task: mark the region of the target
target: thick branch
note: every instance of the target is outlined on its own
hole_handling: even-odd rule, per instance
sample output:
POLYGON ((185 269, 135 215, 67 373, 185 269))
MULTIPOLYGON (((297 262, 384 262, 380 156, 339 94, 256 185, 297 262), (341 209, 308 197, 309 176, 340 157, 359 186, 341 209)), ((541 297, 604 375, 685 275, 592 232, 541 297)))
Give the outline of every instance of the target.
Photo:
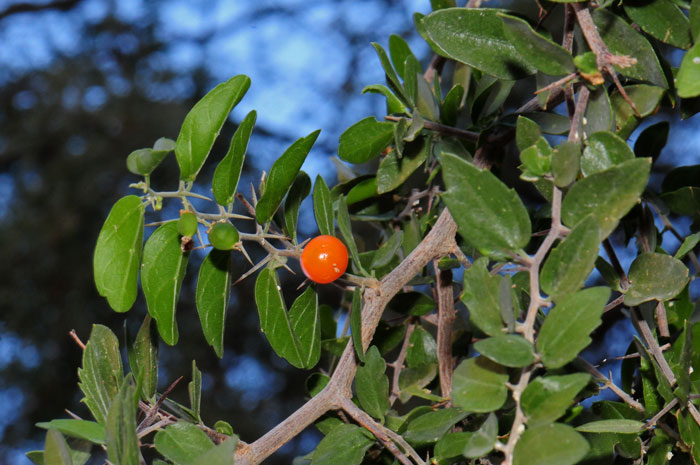
POLYGON ((437 258, 433 263, 436 275, 436 288, 438 308, 437 354, 438 360, 440 388, 442 397, 449 398, 452 387, 453 362, 452 349, 452 331, 455 318, 454 301, 451 270, 439 270, 437 258))

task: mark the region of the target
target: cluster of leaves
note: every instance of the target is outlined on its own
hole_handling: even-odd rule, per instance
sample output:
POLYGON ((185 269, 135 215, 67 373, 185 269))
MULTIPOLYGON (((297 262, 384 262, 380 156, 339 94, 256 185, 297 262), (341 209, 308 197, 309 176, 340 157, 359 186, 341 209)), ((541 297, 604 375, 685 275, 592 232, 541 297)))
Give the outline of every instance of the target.
MULTIPOLYGON (((425 463, 496 463, 515 465, 631 464, 700 463, 700 413, 695 406, 700 380, 692 368, 700 351, 690 285, 700 267, 695 252, 700 235, 679 233, 680 224, 698 225, 699 164, 666 173, 659 192, 647 184, 668 135, 668 123, 656 123, 641 131, 633 148, 626 141, 644 119, 664 107, 680 107, 684 118, 696 112, 698 96, 700 1, 545 2, 537 21, 491 8, 458 8, 449 0, 434 1, 431 15, 415 14, 415 25, 437 56, 425 70, 402 38, 391 36, 388 51, 373 43, 388 81, 365 88, 387 98, 387 122, 365 117, 341 134, 337 155, 347 163, 376 167, 372 174, 347 176, 331 190, 320 176, 313 183, 301 169, 319 131, 295 141, 278 159, 249 202, 235 192, 256 113, 244 117, 211 181, 213 200, 191 191, 227 116, 247 91, 250 79, 239 75, 213 89, 188 114, 176 141, 163 139, 128 156, 127 167, 145 179, 134 186, 144 194, 124 197, 114 205, 98 238, 94 262, 96 287, 116 312, 127 312, 137 297, 139 272, 149 314, 134 340, 126 339, 130 373, 124 377, 116 336, 97 324, 84 350, 80 384, 94 422, 76 419, 49 421, 45 451, 29 453, 36 463, 85 463, 92 443, 105 447, 112 464, 137 464, 141 459, 139 445, 149 438, 168 463, 258 463, 312 422, 326 437, 298 464, 425 463), (143 242, 146 209, 159 210, 167 199, 174 199, 204 227, 220 222, 255 220, 255 233, 242 234, 232 250, 210 249, 199 270, 196 303, 206 340, 221 357, 231 278, 231 253, 245 253, 245 240, 261 245, 268 255, 243 275, 259 270, 254 291, 262 331, 276 353, 298 369, 321 367, 306 383, 312 399, 274 433, 250 444, 238 443, 228 422, 206 427, 199 415, 201 376, 194 366, 188 408, 157 392, 157 340, 151 316, 164 343, 177 344, 176 305, 194 238, 181 235, 176 218, 163 223, 143 242), (350 252, 353 271, 342 280, 343 302, 321 305, 313 285, 300 292, 288 311, 280 289, 280 269, 302 250, 296 230, 300 204, 311 194, 319 232, 342 237, 350 252), (630 320, 640 336, 630 343, 620 387, 580 357, 607 310, 630 320), (159 193, 150 187, 149 174, 173 150, 180 168, 179 190, 159 193), (673 68, 657 50, 662 43, 685 53, 679 69, 673 68), (616 254, 634 239, 638 252, 626 270, 616 254), (604 389, 611 389, 620 400, 581 404, 604 389), (203 197, 217 207, 215 213, 196 210, 190 199, 203 197), (670 233, 683 243, 673 256, 664 240, 670 233), (550 22, 565 29, 559 45, 547 29, 550 22), (251 217, 232 213, 238 197, 251 217), (539 92, 529 102, 520 102, 522 89, 539 92), (336 323, 348 308, 347 325, 339 334, 336 323), (515 189, 505 184, 515 171, 520 178, 515 189), (445 248, 438 250, 427 240, 432 234, 445 248), (357 236, 368 222, 375 232, 357 236), (568 104, 561 112, 553 110, 560 101, 568 104)), ((200 230, 196 250, 209 248, 200 230)))

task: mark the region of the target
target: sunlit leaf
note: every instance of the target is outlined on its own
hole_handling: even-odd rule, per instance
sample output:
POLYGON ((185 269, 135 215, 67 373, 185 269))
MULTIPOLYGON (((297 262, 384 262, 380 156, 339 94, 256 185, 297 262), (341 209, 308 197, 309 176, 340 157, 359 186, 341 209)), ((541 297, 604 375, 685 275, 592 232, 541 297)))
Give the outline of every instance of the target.
POLYGON ((128 311, 135 301, 137 294, 137 283, 142 246, 145 208, 140 198, 133 195, 129 195, 120 199, 112 208, 99 234, 93 257, 94 278, 98 292, 101 296, 106 297, 113 310, 120 312, 128 311))
POLYGON ((565 414, 574 403, 575 396, 590 382, 590 375, 583 373, 575 373, 566 375, 538 377, 530 382, 521 396, 521 407, 528 420, 529 427, 543 426, 552 423, 565 414))
POLYGON ((177 222, 169 222, 160 226, 148 239, 144 247, 141 282, 149 313, 156 320, 159 333, 164 342, 170 345, 176 344, 178 339, 178 330, 175 316, 176 312, 176 306, 190 253, 182 252, 177 222))
POLYGON ((105 429, 103 425, 92 421, 73 419, 56 419, 49 422, 41 422, 36 424, 37 427, 48 429, 54 429, 68 436, 87 440, 96 444, 104 444, 105 440, 105 429))
POLYGON ((524 367, 531 364, 535 361, 534 346, 520 335, 511 334, 505 335, 505 334, 481 340, 474 344, 474 349, 484 356, 502 365, 509 367, 524 367))
POLYGON ((328 235, 334 235, 335 225, 334 215, 331 198, 331 194, 329 189, 323 178, 319 175, 317 175, 314 186, 313 195, 313 207, 317 225, 321 234, 328 235))
POLYGON ((630 147, 623 139, 611 132, 605 131, 602 131, 591 134, 588 138, 581 159, 581 170, 585 176, 601 171, 635 158, 635 155, 630 147))
POLYGON ((385 147, 390 143, 393 138, 393 123, 385 122, 379 122, 373 117, 368 117, 359 121, 351 126, 341 134, 338 149, 338 155, 341 159, 355 164, 364 163, 378 156, 385 147))
POLYGON ((389 192, 395 189, 404 183, 413 172, 421 166, 428 156, 431 143, 425 138, 407 144, 400 159, 395 151, 393 151, 383 158, 379 166, 376 179, 377 185, 377 193, 381 194, 389 192))
POLYGON ((465 359, 455 370, 453 376, 453 384, 451 396, 454 405, 468 412, 490 412, 499 409, 506 401, 508 393, 506 385, 508 375, 504 368, 485 358, 481 357, 465 359))
POLYGON ((461 298, 469 311, 469 320, 485 333, 491 336, 497 336, 503 334, 502 330, 504 326, 501 316, 499 293, 499 286, 502 278, 498 275, 491 275, 487 269, 488 259, 482 257, 475 261, 470 268, 465 271, 463 284, 464 288, 461 298))
POLYGON ((83 353, 82 366, 78 371, 80 381, 79 386, 85 396, 83 400, 99 424, 105 425, 108 411, 113 398, 118 394, 123 374, 118 341, 113 332, 107 327, 100 325, 93 325, 92 331, 83 353))
POLYGON ((196 305, 205 339, 212 346, 219 357, 223 356, 223 348, 224 328, 231 287, 231 252, 212 249, 202 263, 198 275, 196 293, 196 305))
POLYGON ((234 200, 248 144, 257 116, 255 109, 247 114, 239 124, 231 140, 228 152, 224 158, 220 161, 215 170, 212 180, 212 190, 215 199, 220 205, 225 206, 231 204, 234 200))
POLYGON ((196 459, 203 454, 214 447, 214 444, 202 430, 193 424, 181 420, 168 426, 156 434, 154 440, 154 444, 159 453, 176 464, 191 465, 197 464, 196 459))
POLYGON ((312 458, 311 465, 360 465, 369 447, 374 444, 374 439, 372 435, 364 429, 355 425, 342 423, 336 426, 323 438, 313 453, 312 458))
POLYGON ((47 432, 45 442, 45 450, 42 457, 43 461, 46 465, 72 465, 72 460, 68 446, 65 439, 60 432, 54 429, 49 429, 47 432))
POLYGON ((123 465, 140 465, 139 442, 136 431, 136 414, 138 398, 138 392, 132 378, 129 374, 124 380, 117 395, 112 401, 109 410, 105 427, 107 455, 111 463, 123 465))
POLYGON ((691 34, 689 21, 687 17, 674 1, 670 0, 656 0, 652 2, 624 2, 624 8, 625 12, 635 24, 636 24, 645 32, 660 41, 679 48, 686 49, 691 46, 693 37, 691 34))
POLYGON ((690 98, 700 95, 700 41, 697 41, 695 45, 684 55, 676 79, 676 83, 678 95, 682 98, 690 98))
POLYGON ((469 414, 457 408, 446 408, 427 413, 419 416, 409 422, 406 429, 402 435, 407 441, 413 444, 421 445, 435 442, 447 433, 451 427, 466 417, 469 414))

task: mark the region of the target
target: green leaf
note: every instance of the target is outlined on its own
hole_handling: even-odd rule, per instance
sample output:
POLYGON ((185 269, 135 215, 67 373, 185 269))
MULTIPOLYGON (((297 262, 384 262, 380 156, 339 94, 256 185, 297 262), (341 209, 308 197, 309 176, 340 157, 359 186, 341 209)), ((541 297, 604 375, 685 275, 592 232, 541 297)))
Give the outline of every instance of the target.
POLYGON ((227 422, 223 420, 219 420, 215 422, 214 428, 215 430, 220 433, 228 436, 232 436, 234 435, 234 431, 232 426, 227 422))
POLYGON ((506 400, 508 395, 506 384, 508 376, 504 368, 481 356, 464 360, 455 370, 453 376, 453 384, 451 396, 454 405, 468 412, 478 413, 495 411, 502 407, 506 400))
POLYGON ((144 176, 150 175, 153 170, 160 165, 160 164, 172 150, 156 150, 149 148, 135 150, 128 155, 126 162, 127 169, 134 174, 144 176))
POLYGON ((60 432, 50 428, 47 432, 45 442, 45 450, 42 457, 43 461, 46 465, 72 465, 72 460, 67 442, 60 432))
POLYGON ((86 440, 96 444, 105 444, 105 429, 103 425, 92 421, 73 419, 55 419, 49 422, 41 422, 36 424, 37 427, 56 430, 68 436, 86 440))
POLYGON ((626 214, 637 202, 647 183, 650 171, 650 158, 631 160, 594 174, 580 180, 573 185, 562 202, 562 220, 568 227, 573 228, 590 214, 597 220, 601 230, 601 240, 607 237, 616 227, 620 218, 626 214))
POLYGON ((188 392, 191 408, 191 412, 196 419, 201 423, 200 410, 201 412, 201 397, 202 379, 201 372, 198 368, 194 359, 192 362, 192 379, 188 385, 188 392))
POLYGON ((158 452, 173 462, 180 465, 199 465, 198 457, 205 453, 214 447, 214 445, 205 433, 196 426, 181 420, 176 423, 170 425, 156 434, 154 440, 154 444, 158 452))
POLYGON ((516 251, 529 243, 531 230, 530 220, 526 209, 516 192, 508 187, 489 171, 482 171, 457 156, 450 154, 443 154, 441 158, 442 174, 447 190, 442 196, 459 228, 459 232, 465 240, 481 251, 501 253, 505 250, 516 251))
POLYGON ((647 252, 639 255, 630 266, 629 275, 630 286, 624 300, 626 306, 635 306, 650 300, 668 300, 679 294, 688 282, 688 268, 679 260, 670 256, 657 253, 647 252))
POLYGON ((700 2, 697 0, 692 0, 689 13, 689 18, 691 30, 691 34, 693 38, 697 38, 700 33, 700 2))
POLYGON ((127 351, 130 369, 141 388, 141 397, 145 400, 152 399, 156 392, 158 379, 158 337, 157 330, 150 316, 147 314, 134 340, 129 340, 127 346, 127 351))
POLYGON ((372 260, 370 268, 373 269, 380 268, 389 264, 391 260, 397 253, 401 245, 403 234, 402 230, 397 230, 389 238, 377 251, 372 260))
POLYGON ((141 282, 149 313, 156 320, 159 333, 163 341, 170 345, 176 345, 178 338, 178 330, 175 315, 177 302, 188 261, 189 254, 181 252, 180 237, 177 226, 177 222, 169 222, 160 226, 148 239, 144 247, 141 282))
POLYGON ((464 96, 464 87, 463 87, 457 83, 448 93, 445 97, 441 109, 441 119, 443 123, 449 126, 455 126, 457 123, 458 112, 464 96))
POLYGON ((614 67, 619 73, 630 78, 642 80, 666 89, 668 84, 655 52, 643 35, 636 31, 620 17, 603 8, 593 10, 592 16, 601 37, 611 52, 616 55, 626 55, 636 58, 637 63, 628 67, 614 67))
POLYGON ((210 152, 215 140, 230 112, 246 93, 250 85, 250 77, 243 75, 237 75, 225 82, 218 85, 204 96, 189 112, 185 118, 176 142, 175 153, 180 170, 180 179, 184 181, 194 181, 210 152))
POLYGON ((676 79, 676 84, 678 96, 682 98, 690 98, 700 95, 700 41, 698 41, 683 57, 676 79))
POLYGON ((223 356, 223 344, 226 314, 229 302, 231 287, 231 252, 212 249, 202 263, 198 274, 196 292, 196 305, 202 329, 206 340, 213 348, 219 358, 223 356))
POLYGON ((284 197, 287 193, 295 179, 300 169, 319 134, 321 130, 316 130, 307 136, 296 141, 276 160, 271 169, 265 184, 265 191, 256 206, 256 221, 260 224, 267 223, 272 217, 279 207, 284 197))
POLYGON ((437 363, 437 345, 435 340, 432 335, 421 326, 417 326, 411 335, 409 341, 409 345, 406 354, 406 363, 408 367, 413 368, 428 364, 437 363))
POLYGON ((591 92, 586 109, 584 118, 582 122, 585 133, 587 137, 597 132, 614 130, 614 126, 615 116, 613 112, 609 95, 605 86, 600 86, 591 92))
POLYGON ((406 41, 401 37, 393 33, 389 38, 389 50, 392 62, 399 76, 405 79, 404 66, 407 57, 411 56, 415 57, 406 41))
POLYGON ((693 234, 686 237, 681 245, 673 257, 679 260, 692 251, 697 245, 700 241, 700 232, 693 234))
POLYGON ((537 341, 537 349, 541 356, 542 363, 549 369, 560 368, 575 358, 590 342, 589 334, 600 325, 604 307, 610 295, 610 289, 606 287, 594 287, 579 291, 562 299, 548 314, 541 328, 537 341))
POLYGON ((568 409, 574 404, 575 396, 590 382, 590 375, 583 373, 575 373, 566 375, 557 376, 537 377, 529 383, 521 397, 521 407, 528 420, 528 426, 532 428, 552 423, 565 414, 568 409))
POLYGON ((460 432, 449 432, 440 438, 436 444, 434 450, 434 463, 441 465, 448 465, 459 462, 462 458, 464 449, 474 433, 470 432, 458 431, 460 432))
POLYGON ((635 158, 635 154, 626 142, 614 133, 606 131, 602 131, 591 134, 587 140, 587 145, 583 152, 581 160, 581 170, 585 176, 598 172, 603 171, 609 168, 635 158))
POLYGON ((635 142, 634 148, 634 152, 637 157, 651 157, 654 161, 658 159, 663 149, 667 142, 669 133, 670 125, 668 121, 663 121, 651 125, 642 130, 635 142))
POLYGON ((581 147, 577 142, 565 141, 555 148, 552 157, 551 168, 555 184, 559 187, 566 187, 575 181, 579 171, 579 162, 581 154, 581 147))
POLYGON ((301 354, 301 360, 304 368, 309 369, 315 366, 318 362, 320 358, 321 346, 321 325, 317 294, 310 285, 294 302, 291 307, 289 313, 289 317, 293 332, 297 340, 301 354))
POLYGON ((468 413, 457 408, 447 408, 429 412, 414 419, 409 421, 406 430, 402 435, 409 443, 417 445, 422 445, 435 442, 447 433, 451 427, 468 416, 468 413))
POLYGON ((396 72, 393 67, 384 49, 378 43, 372 42, 372 46, 374 47, 386 76, 387 82, 392 89, 405 104, 409 104, 409 100, 396 72))
POLYGON ((535 69, 522 57, 506 35, 503 24, 498 15, 500 10, 482 8, 478 9, 450 8, 434 12, 422 18, 422 25, 435 52, 475 68, 500 79, 515 80, 534 73, 535 69))
POLYGON ((209 449, 200 455, 194 460, 193 465, 232 465, 233 461, 232 457, 234 456, 238 442, 238 438, 234 436, 235 437, 230 437, 221 443, 209 449))
POLYGON ((228 152, 224 158, 220 161, 215 170, 212 181, 212 192, 217 203, 223 206, 228 206, 234 202, 235 195, 242 169, 248 144, 257 116, 255 109, 247 114, 239 124, 231 140, 228 152))
POLYGON ((385 374, 386 364, 379 351, 376 346, 371 346, 365 355, 365 363, 357 369, 355 380, 355 388, 361 407, 370 415, 378 419, 383 423, 385 413, 390 409, 389 396, 389 380, 385 374))
POLYGON ((474 344, 474 349, 482 355, 502 365, 509 367, 525 367, 535 362, 534 346, 520 335, 510 334, 508 335, 501 335, 481 340, 474 344))
POLYGON ((577 463, 588 453, 589 445, 585 438, 568 425, 556 423, 549 425, 526 429, 514 449, 514 465, 572 465, 577 463))
POLYGON ((348 248, 354 265, 362 274, 367 275, 367 273, 362 266, 354 235, 352 232, 350 218, 345 197, 341 194, 337 203, 338 226, 345 243, 348 248))
POLYGON ((281 295, 276 272, 269 267, 260 272, 257 278, 255 288, 255 299, 259 314, 262 330, 276 354, 285 359, 291 364, 299 369, 304 367, 303 357, 297 339, 293 332, 284 302, 281 295))
POLYGON ((353 186, 348 192, 346 198, 348 206, 377 196, 377 178, 373 176, 364 179, 353 186))
POLYGON ((501 316, 499 293, 499 286, 502 278, 498 275, 491 275, 487 269, 488 258, 482 257, 475 261, 469 269, 465 270, 463 277, 463 292, 461 299, 468 309, 470 321, 485 333, 491 336, 498 336, 502 334, 504 325, 501 316))
POLYGON ((317 175, 315 182, 313 193, 313 207, 316 220, 320 233, 324 235, 334 235, 335 225, 334 215, 331 198, 331 194, 329 189, 323 178, 319 175, 317 175))
POLYGON ((304 172, 300 171, 292 185, 286 198, 284 207, 285 229, 288 235, 295 244, 297 241, 297 226, 299 209, 303 200, 308 196, 311 190, 311 181, 308 175, 304 172))
POLYGON ((498 15, 503 22, 505 35, 521 56, 533 67, 546 74, 557 76, 572 73, 576 71, 571 53, 561 46, 535 32, 528 22, 519 18, 499 13, 498 15))
POLYGON ((340 424, 333 428, 321 441, 313 453, 312 458, 311 465, 360 465, 364 457, 365 453, 375 442, 373 436, 368 432, 362 428, 351 424, 340 424))
POLYGON ((107 299, 112 309, 118 312, 126 312, 132 307, 137 295, 137 283, 142 246, 145 208, 140 198, 134 195, 130 195, 119 199, 112 208, 99 234, 93 257, 94 279, 99 294, 107 299))
POLYGON ((561 243, 551 251, 542 268, 540 280, 542 290, 549 295, 556 302, 580 289, 584 284, 594 267, 600 247, 600 231, 597 221, 593 216, 589 215, 577 225, 561 243))
POLYGON ((111 463, 122 465, 140 465, 139 442, 136 431, 136 414, 138 398, 138 392, 132 378, 129 374, 124 380, 117 395, 113 400, 110 406, 105 427, 107 455, 111 463))
POLYGON ((468 458, 477 458, 482 457, 492 451, 495 444, 498 431, 498 420, 495 414, 490 413, 479 429, 472 434, 464 448, 463 455, 468 458))
POLYGON ((387 100, 386 104, 387 108, 387 114, 401 114, 406 112, 405 106, 393 92, 385 86, 378 84, 370 85, 362 89, 363 94, 368 92, 373 93, 377 93, 385 96, 387 100))
POLYGON ((378 156, 385 147, 387 147, 393 138, 393 130, 394 124, 387 122, 379 122, 373 117, 367 117, 354 124, 342 133, 339 140, 338 155, 342 160, 356 164, 364 163, 378 156))
POLYGON ((679 7, 672 0, 657 0, 653 2, 638 1, 627 1, 623 4, 625 12, 630 18, 635 23, 645 32, 660 41, 682 49, 688 49, 692 44, 692 38, 689 20, 679 7))
POLYGON ((350 323, 352 340, 358 359, 363 362, 365 361, 365 353, 362 338, 362 316, 361 312, 362 308, 362 291, 356 286, 353 293, 350 317, 350 323))
POLYGON ((518 116, 516 122, 516 143, 518 150, 522 151, 536 144, 542 135, 539 125, 529 118, 522 116, 518 116))
POLYGON ((104 425, 106 420, 108 411, 113 398, 117 395, 123 375, 120 352, 117 338, 109 328, 101 325, 93 325, 92 331, 83 353, 82 366, 78 371, 80 381, 79 386, 86 397, 82 400, 88 407, 98 423, 104 425))
POLYGON ((405 145, 403 155, 400 159, 394 150, 382 159, 379 166, 376 179, 377 185, 377 193, 382 194, 392 191, 403 184, 413 172, 423 164, 427 158, 429 153, 431 144, 425 137, 405 145))
POLYGON ((631 434, 640 433, 644 427, 644 423, 639 421, 627 419, 609 419, 590 422, 576 427, 576 430, 580 432, 591 433, 610 433, 631 434))

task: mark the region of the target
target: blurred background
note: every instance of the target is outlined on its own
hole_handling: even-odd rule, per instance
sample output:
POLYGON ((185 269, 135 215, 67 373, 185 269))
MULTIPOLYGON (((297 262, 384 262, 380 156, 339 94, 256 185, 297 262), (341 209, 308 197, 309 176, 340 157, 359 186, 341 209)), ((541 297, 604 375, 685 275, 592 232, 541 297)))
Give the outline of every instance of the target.
MULTIPOLYGON (((71 0, 0 0, 0 352, 0 463, 29 464, 23 452, 43 448, 44 433, 34 423, 67 416, 64 409, 89 417, 76 384, 81 350, 67 335, 72 328, 86 341, 93 323, 105 324, 121 337, 125 323, 135 331, 146 313, 143 295, 129 314, 115 314, 97 294, 92 278, 92 252, 99 230, 113 202, 129 192, 128 184, 140 180, 125 169, 125 157, 135 149, 151 146, 158 137, 176 138, 183 119, 190 107, 212 87, 234 75, 243 73, 253 78, 250 90, 233 112, 200 178, 208 182, 216 162, 224 155, 237 121, 254 108, 258 115, 239 188, 248 195, 248 186, 295 140, 320 127, 321 134, 303 168, 313 178, 320 173, 330 186, 336 182, 336 166, 332 160, 341 131, 365 116, 384 114, 383 97, 360 94, 364 86, 385 81, 370 41, 386 44, 391 33, 404 36, 425 65, 430 59, 429 49, 413 30, 412 13, 430 11, 429 0, 71 0)), ((255 440, 297 408, 305 399, 304 373, 276 357, 259 331, 251 278, 234 287, 227 321, 224 358, 218 359, 203 338, 194 305, 194 271, 186 276, 177 313, 181 339, 176 347, 161 346, 160 391, 184 375, 171 397, 185 403, 193 359, 203 372, 203 419, 210 425, 220 418, 229 422, 245 442, 255 440)), ((694 147, 698 118, 678 122, 675 114, 658 116, 673 121, 668 145, 658 163, 669 165, 698 163, 698 151, 694 147)), ((284 464, 314 448, 320 436, 312 427, 265 463, 284 464)), ((625 335, 618 349, 592 352, 592 358, 623 354, 629 337, 629 324, 610 320, 604 347, 625 335)), ((176 189, 177 169, 172 156, 154 174, 152 184, 159 190, 176 189)), ((302 239, 315 233, 311 206, 301 209, 300 228, 302 239)), ((338 297, 330 285, 322 297, 330 302, 338 297)), ((302 280, 298 275, 289 279, 291 293, 302 280)), ((238 256, 239 276, 250 267, 238 256)), ((204 182, 196 189, 205 194, 209 188, 204 182)))

